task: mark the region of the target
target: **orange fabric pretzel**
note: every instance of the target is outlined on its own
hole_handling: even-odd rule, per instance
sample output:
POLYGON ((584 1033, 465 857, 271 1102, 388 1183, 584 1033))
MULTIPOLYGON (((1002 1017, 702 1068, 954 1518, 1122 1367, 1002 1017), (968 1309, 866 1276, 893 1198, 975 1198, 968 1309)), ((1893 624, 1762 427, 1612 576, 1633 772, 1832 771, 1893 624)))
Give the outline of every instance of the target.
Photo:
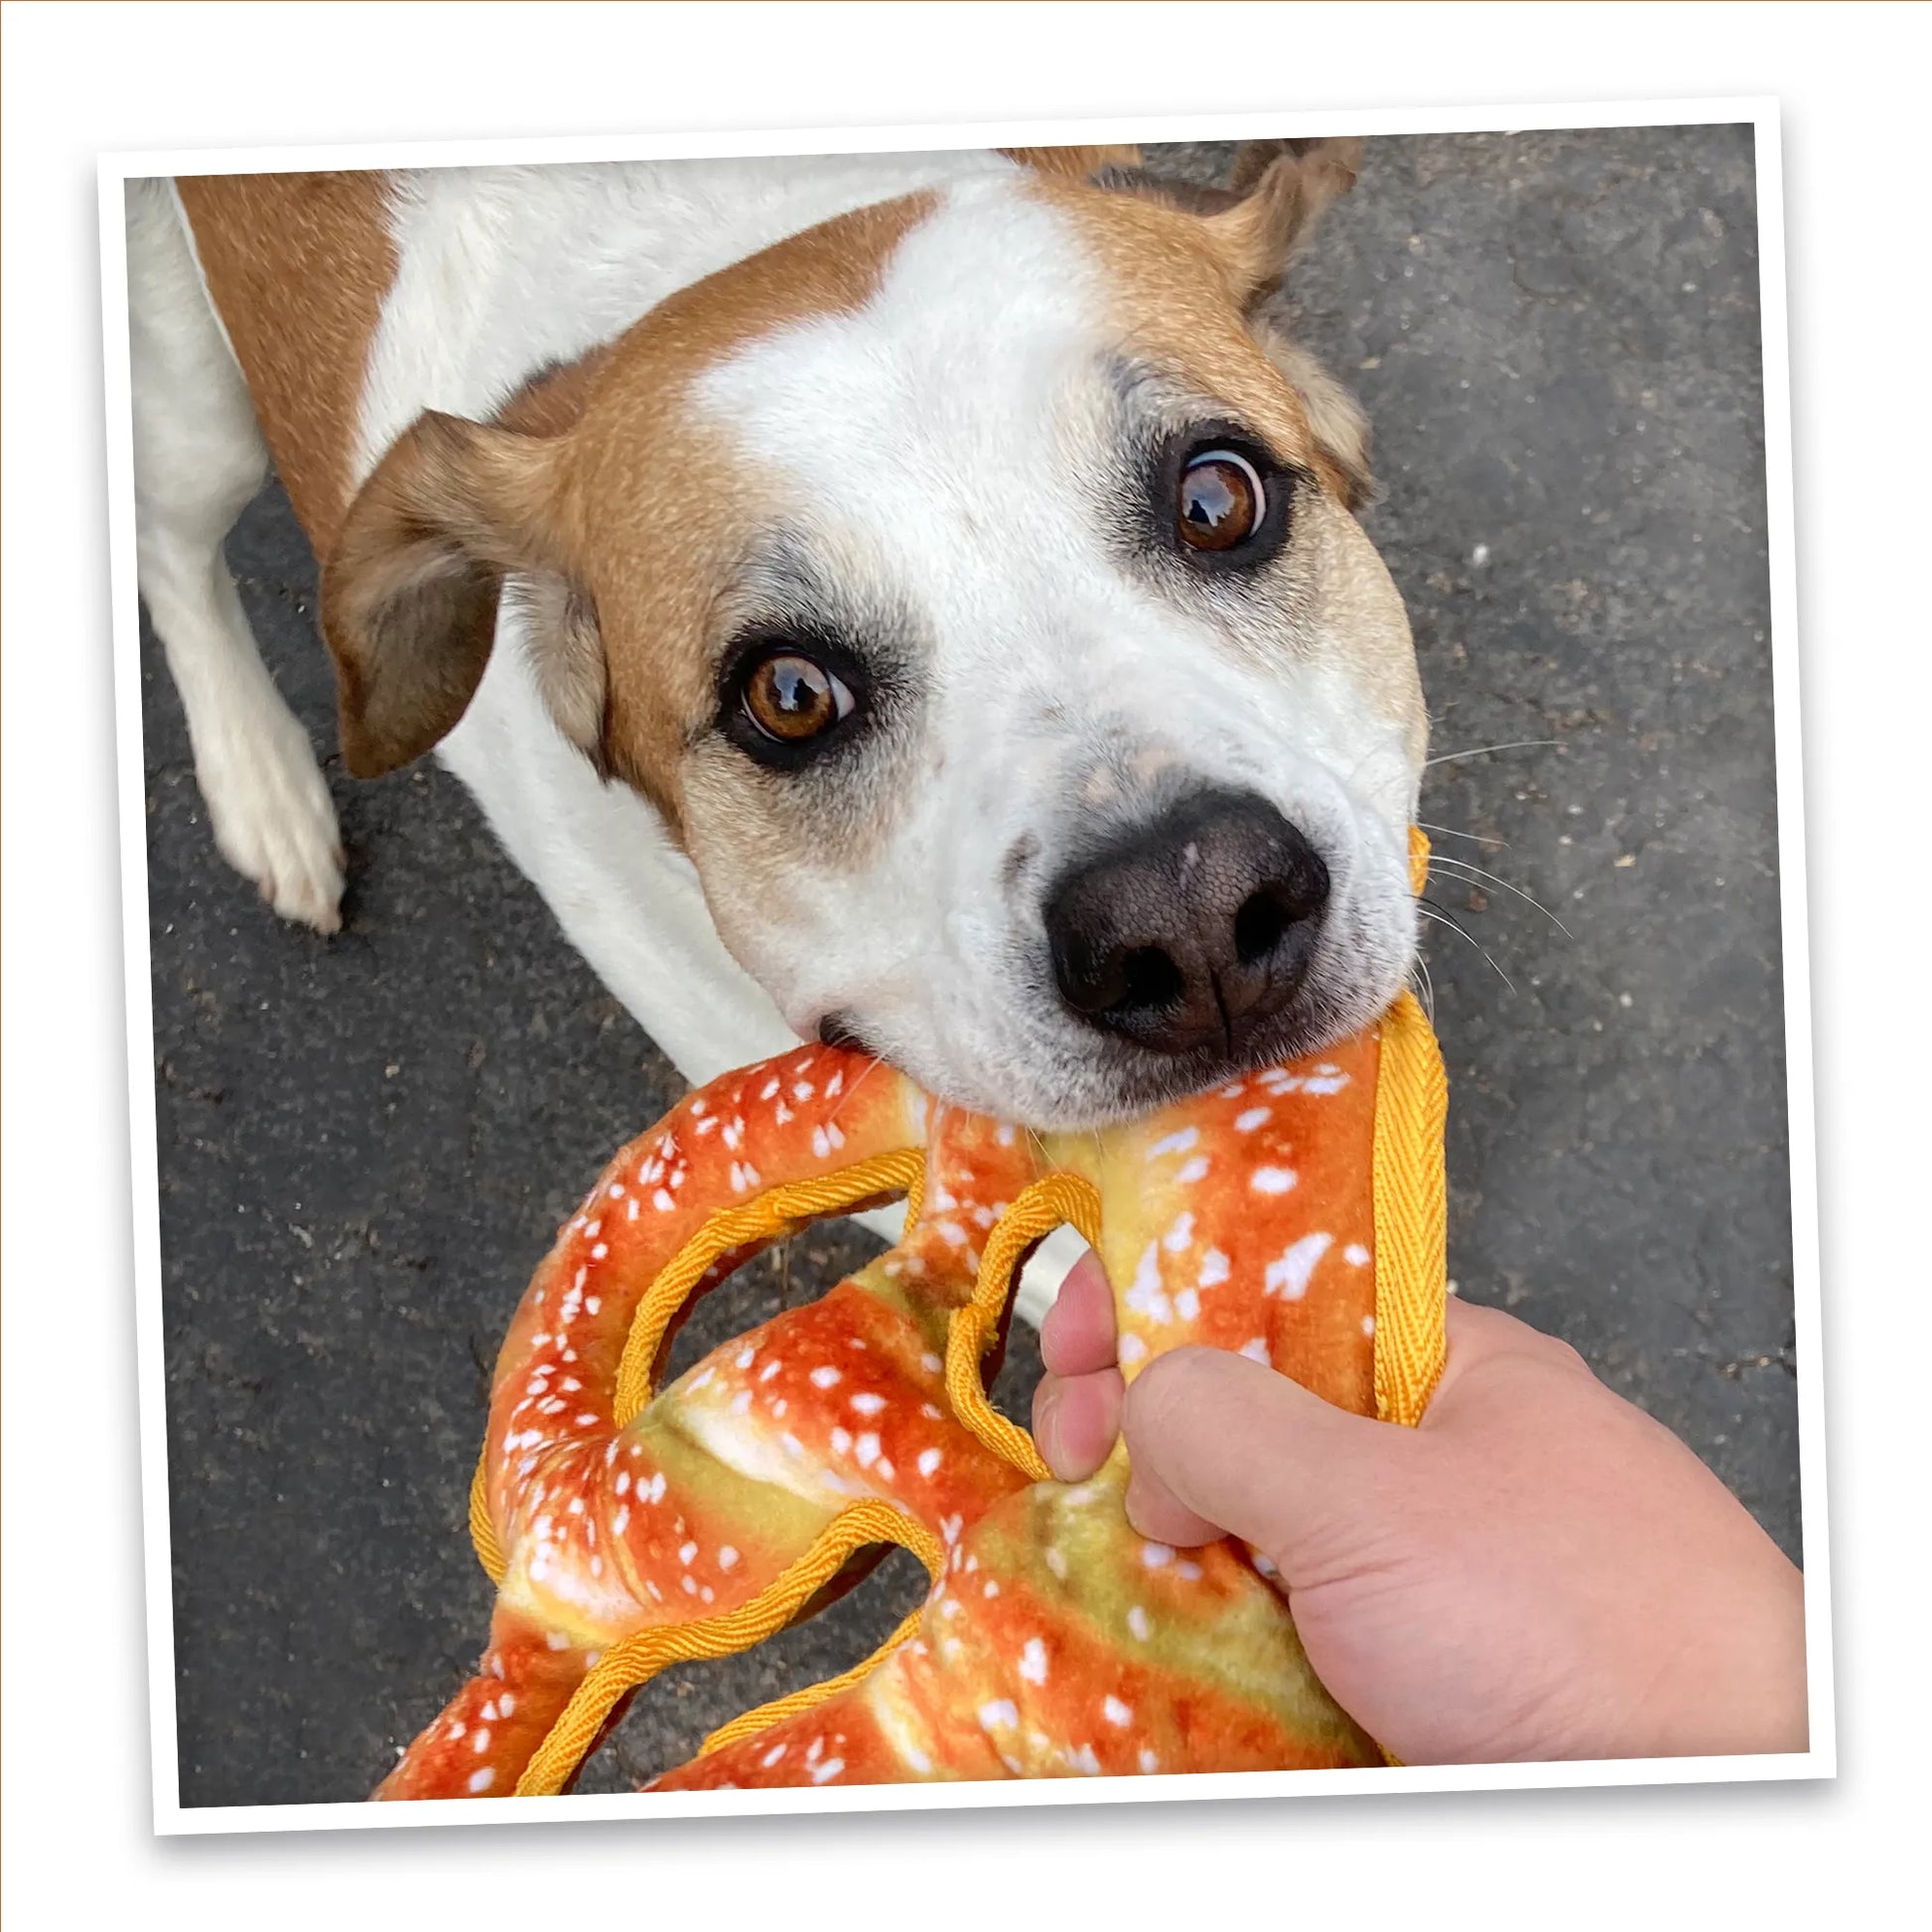
POLYGON ((1426 1020, 1407 994, 1381 1023, 1339 1045, 1101 1134, 1042 1138, 937 1104, 885 1065, 839 1049, 812 1046, 712 1082, 615 1160, 536 1274, 500 1352, 474 1513, 480 1551, 500 1581, 489 1643, 477 1674, 407 1749, 376 1797, 495 1796, 564 1790, 637 1685, 670 1661, 736 1652, 800 1613, 855 1552, 890 1541, 917 1550, 935 1577, 926 1604, 883 1653, 838 1681, 738 1720, 650 1789, 1253 1769, 1379 1762, 1378 1751, 1314 1681, 1263 1560, 1229 1541, 1190 1554, 1144 1542, 1125 1521, 1125 1450, 1080 1486, 1046 1481, 1029 1437, 988 1408, 978 1376, 1022 1253, 1048 1227, 1069 1218, 1096 1244, 1118 1293, 1122 1365, 1129 1377, 1162 1350, 1192 1341, 1247 1352, 1349 1410, 1414 1423, 1442 1362, 1442 1068, 1426 1020), (874 1202, 912 1194, 904 1240, 808 1307, 777 1315, 652 1395, 670 1324, 687 1301, 811 1215, 874 1202))

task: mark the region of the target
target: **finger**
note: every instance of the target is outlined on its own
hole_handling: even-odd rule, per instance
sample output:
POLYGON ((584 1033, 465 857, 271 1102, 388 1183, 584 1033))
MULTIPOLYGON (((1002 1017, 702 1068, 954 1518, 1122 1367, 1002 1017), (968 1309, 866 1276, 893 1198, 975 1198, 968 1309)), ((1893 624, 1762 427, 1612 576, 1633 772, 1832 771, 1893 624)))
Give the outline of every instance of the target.
POLYGON ((1040 1329, 1040 1352, 1048 1373, 1061 1377, 1081 1376, 1112 1367, 1116 1360, 1116 1310, 1111 1288, 1098 1257, 1089 1250, 1069 1270, 1040 1329))
POLYGON ((1122 1378, 1117 1368, 1108 1367, 1090 1374, 1072 1377, 1044 1376, 1035 1392, 1033 1411, 1034 1436, 1044 1461, 1060 1481, 1077 1482, 1093 1474, 1105 1460, 1118 1435, 1123 1393, 1122 1378))
POLYGON ((1125 1505, 1129 1521, 1140 1534, 1151 1541, 1187 1549, 1217 1540, 1225 1533, 1221 1526, 1189 1508, 1172 1490, 1157 1469, 1145 1460, 1131 1462, 1125 1505))
POLYGON ((1416 1465, 1417 1434, 1337 1409, 1263 1365, 1223 1350, 1190 1347, 1173 1351, 1148 1364, 1125 1395, 1122 1420, 1132 1467, 1127 1511, 1141 1532, 1169 1542, 1188 1529, 1190 1516, 1269 1552, 1290 1588, 1314 1578, 1341 1548, 1358 1546, 1364 1525, 1377 1521, 1416 1465))

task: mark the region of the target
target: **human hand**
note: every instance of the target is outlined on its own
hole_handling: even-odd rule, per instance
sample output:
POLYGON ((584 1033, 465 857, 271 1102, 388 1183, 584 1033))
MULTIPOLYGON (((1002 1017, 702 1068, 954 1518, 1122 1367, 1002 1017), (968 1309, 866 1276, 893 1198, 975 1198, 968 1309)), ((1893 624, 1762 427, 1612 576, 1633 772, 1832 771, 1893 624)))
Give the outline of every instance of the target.
POLYGON ((1135 1528, 1152 1540, 1185 1547, 1231 1533, 1272 1562, 1312 1668, 1341 1707, 1401 1762, 1463 1762, 1802 1751, 1807 1739, 1802 1577, 1722 1483, 1667 1430, 1600 1384, 1574 1350, 1498 1311, 1449 1302, 1447 1369, 1419 1429, 1401 1429, 1338 1410, 1263 1365, 1224 1351, 1188 1346, 1154 1359, 1126 1390, 1115 1362, 1115 1302, 1091 1254, 1070 1271, 1039 1337, 1047 1373, 1035 1397, 1035 1433, 1044 1459, 1066 1481, 1091 1475, 1123 1430, 1132 1463, 1126 1505, 1135 1528))

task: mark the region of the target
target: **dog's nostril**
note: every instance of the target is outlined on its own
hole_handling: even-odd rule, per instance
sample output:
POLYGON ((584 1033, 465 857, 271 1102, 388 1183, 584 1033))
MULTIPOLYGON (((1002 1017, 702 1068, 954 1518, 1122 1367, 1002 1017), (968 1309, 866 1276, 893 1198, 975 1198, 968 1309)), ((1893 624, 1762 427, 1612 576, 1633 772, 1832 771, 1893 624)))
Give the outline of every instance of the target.
POLYGON ((1178 1000, 1185 988, 1182 973, 1172 957, 1158 946, 1144 946, 1128 951, 1122 962, 1123 993, 1112 1004, 1116 1009, 1158 1009, 1178 1000))
POLYGON ((1274 951, 1293 921, 1289 911, 1274 895, 1265 890, 1252 894, 1235 914, 1233 935, 1237 957, 1244 965, 1255 965, 1274 951))

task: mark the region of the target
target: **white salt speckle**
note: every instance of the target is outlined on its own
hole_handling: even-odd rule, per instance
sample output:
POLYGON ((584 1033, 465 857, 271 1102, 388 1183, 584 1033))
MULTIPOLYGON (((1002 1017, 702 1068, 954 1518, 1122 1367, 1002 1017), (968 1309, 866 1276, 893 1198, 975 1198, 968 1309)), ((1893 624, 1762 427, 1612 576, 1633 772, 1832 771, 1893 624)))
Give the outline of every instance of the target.
POLYGON ((1150 1541, 1143 1544, 1141 1558, 1145 1567, 1151 1570, 1163 1568, 1173 1561, 1175 1553, 1172 1546, 1150 1541))
POLYGON ((938 1421, 943 1419, 941 1410, 934 1404, 930 1402, 923 1402, 920 1407, 920 1412, 923 1417, 929 1420, 938 1421))
POLYGON ((1022 1679, 1036 1685, 1043 1685, 1047 1676, 1047 1659, 1043 1641, 1036 1637, 1028 1639, 1023 1649, 1018 1671, 1022 1679))
POLYGON ((715 1593, 711 1586, 705 1586, 700 1588, 699 1593, 701 1600, 708 1604, 715 1600, 715 1593))
POLYGON ((750 1368, 756 1359, 756 1347, 746 1347, 735 1358, 735 1366, 742 1370, 750 1368))
POLYGON ((1132 1709, 1116 1697, 1108 1694, 1103 1703, 1103 1713, 1108 1723, 1118 1727, 1123 1727, 1132 1722, 1133 1714, 1132 1709))
POLYGON ((876 1434, 868 1432, 859 1436, 854 1447, 854 1456, 862 1468, 870 1468, 880 1455, 880 1440, 876 1434))
POLYGON ((1190 1560, 1180 1560, 1175 1565, 1175 1575, 1182 1580, 1190 1582, 1199 1580, 1203 1573, 1199 1564, 1190 1560))
POLYGON ((836 1453, 845 1454, 851 1449, 853 1442, 852 1434, 841 1427, 834 1427, 830 1433, 830 1446, 836 1453))
POLYGON ((1229 1280, 1230 1266, 1228 1258, 1222 1251, 1210 1247, 1203 1256, 1196 1285, 1204 1290, 1219 1285, 1229 1280))
POLYGON ((999 1584, 990 1580, 985 1583, 983 1589, 983 1596, 990 1599, 997 1597, 1000 1593, 999 1584))
POLYGON ((752 1405, 753 1391, 749 1389, 742 1389, 734 1396, 730 1405, 730 1412, 735 1415, 742 1416, 748 1413, 752 1405))
POLYGON ((1270 1364, 1270 1357, 1265 1338, 1255 1337, 1244 1343, 1238 1352, 1245 1357, 1265 1365, 1270 1364))
POLYGON ((941 1451, 936 1448, 928 1448, 920 1452, 916 1460, 917 1471, 922 1477, 930 1478, 941 1464, 942 1456, 941 1451))
POLYGON ((626 1191, 622 1184, 614 1182, 609 1187, 607 1191, 611 1198, 622 1198, 626 1191))
POLYGON ((1168 1253, 1180 1253, 1192 1242, 1195 1217, 1191 1211, 1184 1211, 1177 1218, 1162 1240, 1162 1246, 1168 1253))
POLYGON ((1133 1283, 1126 1292, 1124 1300, 1127 1307, 1155 1321, 1165 1324, 1173 1320, 1173 1309, 1161 1286, 1162 1282, 1158 1243, 1149 1243, 1141 1256, 1133 1283))
POLYGON ((774 1098, 779 1090, 780 1082, 777 1076, 772 1076, 759 1091, 759 1099, 768 1101, 774 1098))
POLYGON ((686 1593, 696 1595, 698 1587, 694 1578, 687 1573, 681 1580, 681 1587, 686 1593))
POLYGON ((780 1742, 764 1753, 760 1759, 761 1768, 772 1768, 784 1757, 788 1749, 788 1743, 780 1742))
MULTIPOLYGON (((506 1719, 512 1715, 515 1709, 515 1700, 512 1694, 506 1692, 499 1694, 497 1701, 500 1716, 506 1719)), ((500 1674, 500 1660, 497 1669, 500 1674)))
POLYGON ((989 1731, 999 1728, 1016 1728, 1019 1723, 1019 1715, 1016 1705, 1008 1700, 994 1700, 981 1705, 976 1713, 977 1719, 982 1728, 989 1731))
POLYGON ((1250 1184, 1254 1191, 1269 1195, 1282 1195, 1295 1186, 1298 1177, 1293 1171, 1274 1167, 1264 1167, 1256 1170, 1251 1177, 1250 1184))
POLYGON ((780 1371, 781 1363, 779 1359, 774 1358, 766 1363, 760 1370, 758 1379, 761 1384, 769 1381, 780 1371))
POLYGON ((639 1209, 639 1201, 634 1197, 629 1200, 627 1207, 627 1219, 632 1220, 638 1219, 639 1209))
POLYGON ((630 1476, 628 1471, 621 1471, 614 1482, 614 1492, 621 1497, 627 1493, 630 1483, 630 1476))
POLYGON ((1236 1131, 1244 1134, 1251 1133, 1266 1123, 1272 1116, 1272 1110, 1264 1106, 1259 1106, 1244 1111, 1236 1119, 1234 1123, 1236 1131))
POLYGON ((1127 1614, 1127 1622, 1131 1633, 1138 1641, 1147 1642, 1150 1636, 1150 1622, 1143 1606, 1136 1604, 1131 1606, 1127 1614))
POLYGON ((1158 1769, 1159 1761, 1156 1753, 1150 1748, 1143 1747, 1139 1753, 1139 1764, 1142 1774, 1154 1774, 1158 1769))
POLYGON ((1198 1295, 1194 1289, 1188 1288, 1177 1292, 1173 1299, 1175 1311, 1183 1319, 1191 1322, 1198 1317, 1200 1305, 1198 1295))
POLYGON ((813 1369, 809 1378, 813 1385, 823 1390, 828 1390, 837 1385, 841 1378, 840 1370, 834 1367, 826 1365, 813 1369))
POLYGON ((1174 1177, 1177 1183, 1192 1184, 1205 1177, 1209 1170, 1209 1162, 1205 1156, 1195 1156, 1184 1164, 1176 1173, 1174 1177))
POLYGON ((1375 1332, 1375 1319, 1371 1314, 1362 1318, 1361 1326, 1364 1336, 1372 1337, 1375 1332))
POLYGON ((907 1763, 916 1773, 922 1776, 928 1775, 932 1768, 931 1761, 927 1755, 916 1747, 908 1744, 903 1747, 907 1763))
POLYGON ((815 1766, 811 1773, 814 1784, 822 1784, 839 1775, 844 1769, 843 1760, 837 1756, 826 1759, 815 1766))
POLYGON ((805 1453, 802 1443, 794 1436, 786 1432, 780 1437, 781 1444, 789 1455, 795 1458, 802 1458, 805 1453))
POLYGON ((649 1485, 648 1498, 652 1503, 661 1502, 667 1487, 667 1476, 660 1470, 654 1474, 649 1485))
POLYGON ((492 1767, 484 1767, 472 1774, 468 1781, 468 1789, 473 1794, 480 1794, 490 1788, 494 1781, 495 1773, 492 1767))
POLYGON ((663 1188, 658 1187, 652 1197, 653 1207, 660 1212, 669 1211, 675 1207, 674 1197, 663 1188))
POLYGON ((940 1373, 943 1368, 943 1361, 938 1355, 928 1352, 921 1355, 921 1367, 926 1373, 935 1375, 940 1373))
POLYGON ((1148 1355, 1147 1343, 1138 1335, 1130 1331, 1120 1335, 1117 1347, 1117 1359, 1122 1366, 1138 1363, 1148 1355))
POLYGON ((550 1650, 557 1651, 567 1650, 570 1646, 570 1640, 563 1632, 553 1630, 546 1633, 546 1645, 550 1650))
POLYGON ((735 1567, 739 1559, 739 1553, 732 1545, 720 1546, 717 1558, 720 1570, 728 1571, 735 1567))
POLYGON ((1331 1072, 1325 1075, 1317 1075, 1306 1079, 1303 1084, 1304 1091, 1313 1095, 1329 1095, 1339 1091, 1349 1084, 1348 1076, 1331 1072))
POLYGON ((869 1392, 853 1395, 850 1405, 854 1411, 864 1416, 870 1417, 881 1413, 886 1406, 885 1398, 878 1394, 869 1392))
POLYGON ((809 1101, 813 1096, 815 1090, 811 1083, 802 1081, 794 1083, 792 1090, 794 1098, 801 1102, 809 1101))
POLYGON ((686 1541, 678 1550, 679 1561, 688 1568, 698 1553, 699 1547, 695 1541, 686 1541))
POLYGON ((1370 1251, 1360 1243, 1350 1243, 1343 1249, 1343 1258, 1350 1266, 1359 1267, 1366 1265, 1370 1259, 1370 1251))
POLYGON ((1168 1155, 1186 1154, 1197 1145, 1199 1137, 1198 1128, 1188 1127, 1165 1138, 1151 1146, 1147 1153, 1150 1159, 1168 1155))
POLYGON ((1276 1260, 1267 1265, 1264 1278, 1266 1293, 1278 1293, 1290 1300, 1299 1300, 1305 1295, 1314 1268, 1332 1244, 1332 1236, 1325 1232, 1313 1232, 1296 1241, 1276 1260))
POLYGON ((1043 1554, 1045 1563, 1050 1572, 1058 1579, 1064 1580, 1068 1573, 1068 1564, 1063 1552, 1056 1546, 1048 1545, 1043 1554))

